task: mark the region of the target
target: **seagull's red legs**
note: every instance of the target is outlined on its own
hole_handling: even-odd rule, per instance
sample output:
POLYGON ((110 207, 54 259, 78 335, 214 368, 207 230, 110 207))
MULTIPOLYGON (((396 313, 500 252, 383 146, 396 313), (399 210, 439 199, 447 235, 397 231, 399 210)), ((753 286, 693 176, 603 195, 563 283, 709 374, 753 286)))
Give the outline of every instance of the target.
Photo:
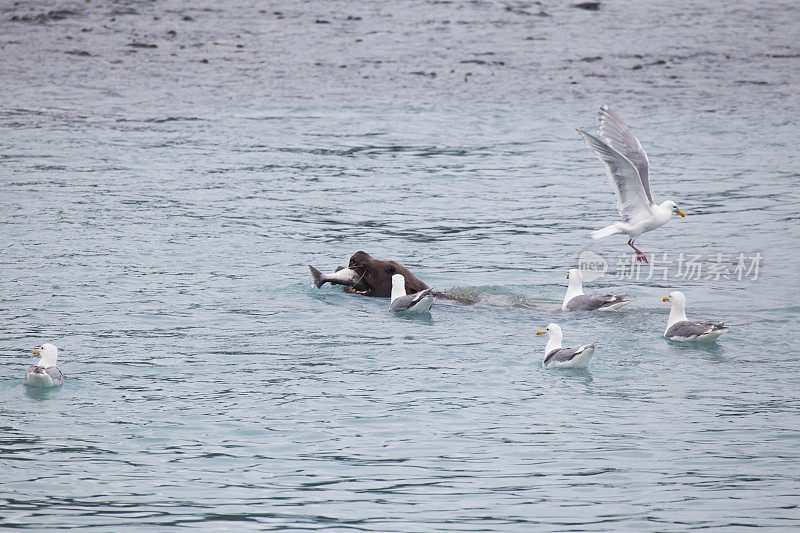
POLYGON ((633 243, 633 239, 629 239, 628 244, 630 246, 636 251, 637 259, 638 261, 642 261, 646 263, 649 263, 644 253, 636 247, 635 247, 633 243))

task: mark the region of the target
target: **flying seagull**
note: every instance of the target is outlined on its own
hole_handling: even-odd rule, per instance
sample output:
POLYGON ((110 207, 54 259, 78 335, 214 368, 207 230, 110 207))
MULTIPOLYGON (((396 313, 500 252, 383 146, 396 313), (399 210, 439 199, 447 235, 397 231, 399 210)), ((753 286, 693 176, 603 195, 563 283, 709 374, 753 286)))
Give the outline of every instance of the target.
POLYGON ((660 204, 655 204, 650 190, 649 173, 649 161, 639 142, 628 127, 616 113, 604 105, 599 109, 599 137, 581 130, 577 130, 605 165, 607 174, 615 190, 618 211, 622 220, 591 233, 592 238, 600 238, 615 234, 629 234, 628 245, 634 249, 639 261, 648 262, 645 254, 634 245, 634 241, 640 234, 657 228, 665 224, 674 212, 685 218, 685 213, 679 209, 674 201, 668 200, 660 204))

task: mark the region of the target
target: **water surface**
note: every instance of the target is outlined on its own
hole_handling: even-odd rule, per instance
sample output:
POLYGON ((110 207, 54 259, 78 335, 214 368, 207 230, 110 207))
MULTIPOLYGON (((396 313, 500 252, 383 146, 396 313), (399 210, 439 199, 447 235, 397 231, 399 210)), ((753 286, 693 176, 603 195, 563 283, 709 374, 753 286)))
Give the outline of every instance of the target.
POLYGON ((62 527, 120 531, 169 528, 400 531, 590 530, 797 529, 800 446, 797 355, 798 134, 800 41, 791 3, 749 1, 710 7, 702 3, 604 2, 598 12, 550 2, 240 3, 62 2, 0 6, 2 238, 0 302, 2 527, 44 530, 62 527), (662 270, 620 276, 631 258, 621 236, 592 241, 588 233, 616 219, 613 197, 602 168, 573 128, 595 128, 597 107, 607 102, 627 120, 650 155, 653 193, 658 200, 673 199, 689 214, 636 241, 662 270), (428 319, 389 316, 386 302, 313 286, 306 265, 332 270, 357 250, 401 261, 430 285, 478 297, 473 307, 436 302, 428 319), (567 272, 587 249, 604 256, 610 271, 586 289, 628 292, 635 298, 625 311, 611 316, 560 312, 567 272), (687 293, 689 317, 723 319, 732 327, 716 346, 673 345, 661 337, 669 310, 660 298, 676 288, 687 293), (551 321, 563 326, 566 343, 597 341, 597 355, 585 371, 545 371, 540 367, 545 341, 533 333, 551 321), (65 386, 44 392, 21 386, 32 348, 48 341, 58 344, 65 386), (701 276, 679 276, 680 256, 700 256, 701 276), (736 259, 761 256, 758 272, 736 276, 736 259), (730 271, 707 271, 719 253, 730 271))

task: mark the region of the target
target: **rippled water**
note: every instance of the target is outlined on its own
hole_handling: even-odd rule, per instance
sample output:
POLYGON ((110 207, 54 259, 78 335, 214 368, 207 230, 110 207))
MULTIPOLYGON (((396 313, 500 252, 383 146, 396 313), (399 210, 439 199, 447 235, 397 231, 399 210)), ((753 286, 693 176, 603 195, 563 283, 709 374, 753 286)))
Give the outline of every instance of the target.
POLYGON ((18 528, 164 529, 172 525, 208 529, 349 529, 370 531, 653 530, 800 526, 800 407, 797 364, 799 170, 797 150, 800 77, 800 29, 790 2, 680 3, 605 1, 596 12, 552 2, 247 3, 169 2, 26 2, 0 7, 2 238, 0 426, 0 526, 18 528), (757 279, 681 279, 670 264, 667 278, 616 279, 628 249, 620 236, 593 242, 588 233, 616 219, 613 197, 600 165, 573 128, 595 128, 597 106, 607 102, 627 120, 649 154, 656 199, 674 199, 689 214, 637 241, 651 258, 763 256, 757 279), (401 261, 429 284, 479 298, 472 307, 438 301, 427 319, 388 316, 386 302, 312 286, 307 264, 330 270, 358 250, 401 261), (630 292, 635 301, 613 316, 560 312, 566 272, 586 249, 605 257, 610 273, 586 288, 630 292), (672 345, 661 337, 669 310, 660 298, 675 288, 687 293, 690 317, 724 319, 732 328, 715 346, 672 345), (545 371, 540 367, 545 341, 533 333, 553 320, 563 326, 566 344, 597 340, 597 355, 585 371, 545 371), (58 344, 66 385, 42 392, 21 385, 32 348, 48 340, 58 344))

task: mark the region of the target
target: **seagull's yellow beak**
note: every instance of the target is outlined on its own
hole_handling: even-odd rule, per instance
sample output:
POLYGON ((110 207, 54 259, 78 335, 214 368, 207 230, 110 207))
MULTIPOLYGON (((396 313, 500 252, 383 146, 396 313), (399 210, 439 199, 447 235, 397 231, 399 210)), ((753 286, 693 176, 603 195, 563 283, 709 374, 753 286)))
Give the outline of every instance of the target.
POLYGON ((676 209, 677 215, 678 213, 681 217, 685 217, 687 215, 684 212, 678 209, 677 211, 676 209))
POLYGON ((669 296, 666 296, 662 298, 662 301, 665 302, 670 300, 669 296))
POLYGON ((536 332, 536 335, 541 335, 546 333, 546 331, 542 330, 540 330, 536 332))
POLYGON ((33 354, 35 355, 39 355, 40 354, 40 350, 37 348, 33 350, 33 354))
POLYGON ((566 278, 569 279, 569 274, 568 272, 566 278))

